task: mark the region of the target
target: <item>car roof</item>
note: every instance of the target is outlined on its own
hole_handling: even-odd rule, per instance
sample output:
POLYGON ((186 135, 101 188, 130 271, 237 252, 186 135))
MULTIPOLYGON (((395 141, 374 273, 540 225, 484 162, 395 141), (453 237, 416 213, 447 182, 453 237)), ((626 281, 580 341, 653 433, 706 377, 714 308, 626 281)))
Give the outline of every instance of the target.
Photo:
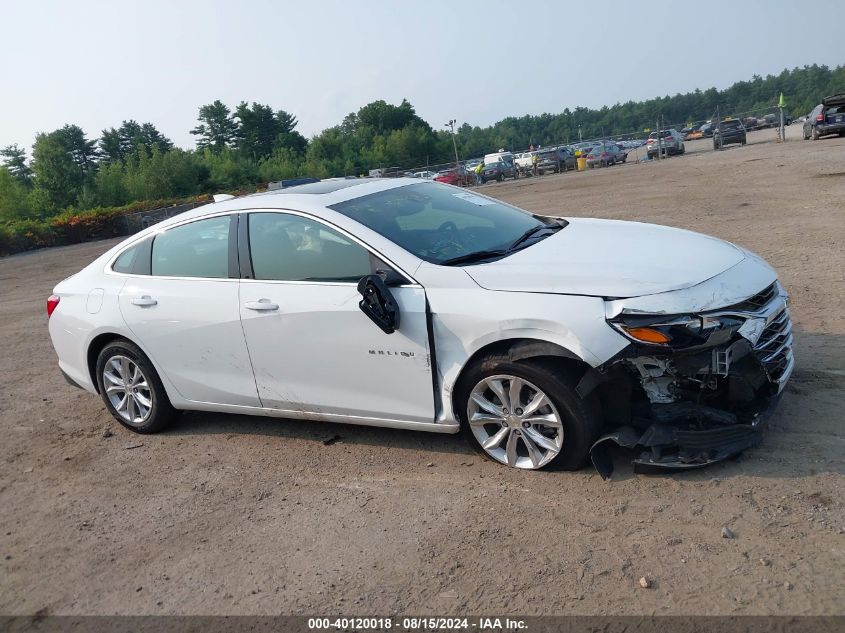
POLYGON ((272 209, 315 210, 383 191, 414 184, 421 185, 420 179, 411 177, 388 178, 331 179, 292 187, 231 198, 224 201, 207 204, 179 214, 151 226, 137 235, 156 232, 183 221, 222 212, 255 209, 272 209))

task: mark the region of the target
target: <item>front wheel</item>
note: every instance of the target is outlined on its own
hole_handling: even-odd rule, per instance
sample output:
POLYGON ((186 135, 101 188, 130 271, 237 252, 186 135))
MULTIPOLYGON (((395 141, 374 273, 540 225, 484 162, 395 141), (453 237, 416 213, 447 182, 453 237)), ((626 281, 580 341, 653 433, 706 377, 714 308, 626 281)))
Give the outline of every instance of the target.
POLYGON ((150 361, 136 345, 124 340, 120 340, 107 344, 99 353, 96 365, 96 374, 99 391, 108 410, 117 421, 132 431, 145 434, 157 432, 166 427, 176 416, 178 412, 172 407, 161 381, 150 361))
POLYGON ((501 357, 490 357, 474 368, 462 379, 456 394, 463 433, 477 450, 492 460, 511 467, 534 470, 547 467, 573 470, 581 467, 586 461, 591 446, 601 431, 600 409, 594 397, 584 400, 574 390, 575 381, 554 365, 539 361, 511 361, 501 357))

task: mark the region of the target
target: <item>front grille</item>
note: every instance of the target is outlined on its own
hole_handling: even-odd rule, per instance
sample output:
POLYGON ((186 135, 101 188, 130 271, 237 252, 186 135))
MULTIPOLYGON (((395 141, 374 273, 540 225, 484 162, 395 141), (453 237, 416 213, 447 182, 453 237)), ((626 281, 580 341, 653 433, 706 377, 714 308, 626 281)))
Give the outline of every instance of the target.
POLYGON ((763 290, 753 296, 729 308, 742 311, 756 311, 770 303, 778 294, 777 282, 774 282, 763 290))
POLYGON ((776 381, 781 377, 789 364, 792 357, 792 326, 788 309, 784 303, 782 311, 767 325, 754 347, 754 352, 772 381, 776 381))

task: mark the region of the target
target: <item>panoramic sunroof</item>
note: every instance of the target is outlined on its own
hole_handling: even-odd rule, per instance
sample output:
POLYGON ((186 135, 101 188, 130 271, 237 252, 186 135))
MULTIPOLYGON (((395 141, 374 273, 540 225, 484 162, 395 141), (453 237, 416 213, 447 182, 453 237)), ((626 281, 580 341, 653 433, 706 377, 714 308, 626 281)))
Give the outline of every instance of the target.
POLYGON ((306 194, 325 194, 374 181, 371 179, 359 179, 332 179, 306 184, 294 186, 267 192, 269 194, 281 194, 285 193, 306 194))

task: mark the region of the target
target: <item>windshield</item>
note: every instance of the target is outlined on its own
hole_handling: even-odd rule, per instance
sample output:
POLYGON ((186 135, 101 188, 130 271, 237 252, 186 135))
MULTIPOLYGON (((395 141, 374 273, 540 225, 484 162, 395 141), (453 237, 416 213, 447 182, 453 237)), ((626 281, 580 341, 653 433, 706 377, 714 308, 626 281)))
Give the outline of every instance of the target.
POLYGON ((561 227, 553 219, 545 220, 534 216, 527 212, 494 200, 452 187, 436 183, 420 183, 400 187, 339 203, 330 208, 367 226, 423 260, 437 264, 444 264, 476 254, 481 259, 506 255, 513 249, 529 246, 535 242, 526 240, 514 246, 515 242, 530 232, 533 239, 545 238, 551 233, 543 227, 561 227))

